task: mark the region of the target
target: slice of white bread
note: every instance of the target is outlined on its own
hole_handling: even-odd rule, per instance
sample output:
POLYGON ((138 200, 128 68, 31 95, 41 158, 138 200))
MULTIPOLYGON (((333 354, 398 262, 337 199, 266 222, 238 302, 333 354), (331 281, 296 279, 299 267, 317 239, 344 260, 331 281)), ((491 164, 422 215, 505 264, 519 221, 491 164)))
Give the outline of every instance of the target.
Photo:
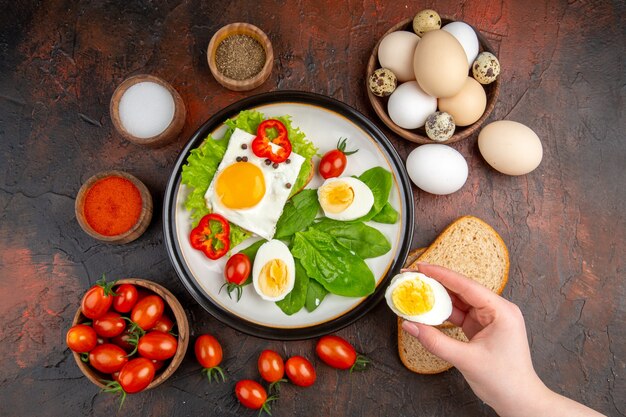
MULTIPOLYGON (((449 268, 465 275, 477 281, 498 294, 502 292, 508 279, 509 265, 509 255, 505 244, 495 230, 482 220, 472 216, 465 216, 458 219, 446 228, 427 249, 417 249, 410 254, 405 267, 414 267, 417 261, 421 261, 449 268)), ((398 351, 403 364, 411 371, 422 374, 435 374, 450 369, 452 365, 431 354, 412 336, 405 332, 401 327, 403 319, 398 318, 398 351)), ((468 341, 461 329, 449 323, 445 323, 439 328, 442 332, 459 340, 468 341)))

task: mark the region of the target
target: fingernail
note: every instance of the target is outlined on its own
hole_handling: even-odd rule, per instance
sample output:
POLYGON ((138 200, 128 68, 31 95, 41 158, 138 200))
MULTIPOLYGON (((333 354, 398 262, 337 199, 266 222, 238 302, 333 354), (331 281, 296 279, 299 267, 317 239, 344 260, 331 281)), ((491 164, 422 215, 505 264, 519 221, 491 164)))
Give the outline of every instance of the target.
POLYGON ((416 337, 419 335, 419 329, 415 324, 415 323, 408 321, 404 320, 402 324, 402 328, 407 332, 416 337))
POLYGON ((416 265, 417 269, 420 270, 420 267, 424 266, 428 266, 429 264, 427 262, 419 261, 421 262, 417 262, 416 265))

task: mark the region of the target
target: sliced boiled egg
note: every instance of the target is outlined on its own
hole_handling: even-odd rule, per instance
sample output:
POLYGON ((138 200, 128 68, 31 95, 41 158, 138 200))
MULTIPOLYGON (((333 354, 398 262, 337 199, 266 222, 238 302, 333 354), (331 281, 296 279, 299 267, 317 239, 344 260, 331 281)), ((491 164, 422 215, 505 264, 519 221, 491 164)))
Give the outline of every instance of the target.
POLYGON ((279 301, 283 299, 292 291, 295 281, 295 266, 293 257, 288 248, 281 240, 271 240, 259 247, 255 258, 252 273, 252 280, 254 289, 261 298, 268 301, 279 301))
POLYGON ((365 215, 370 211, 374 203, 374 197, 372 192, 368 186, 359 179, 351 177, 342 177, 338 178, 327 178, 318 191, 318 199, 326 217, 336 220, 347 221, 356 219, 365 215))
POLYGON ((439 325, 449 318, 452 312, 452 304, 450 296, 444 287, 437 281, 421 273, 413 272, 405 272, 394 277, 386 291, 385 295, 387 303, 393 312, 397 315, 407 320, 429 325, 439 325))

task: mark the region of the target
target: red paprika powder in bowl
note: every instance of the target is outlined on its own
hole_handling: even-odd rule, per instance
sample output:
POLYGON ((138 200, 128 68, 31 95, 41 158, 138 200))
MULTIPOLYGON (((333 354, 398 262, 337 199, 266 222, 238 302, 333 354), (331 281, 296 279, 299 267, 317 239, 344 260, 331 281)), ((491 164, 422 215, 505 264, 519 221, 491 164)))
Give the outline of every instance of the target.
POLYGON ((144 233, 151 220, 153 207, 151 195, 145 185, 135 177, 122 171, 105 171, 97 174, 88 179, 80 189, 76 199, 75 206, 76 217, 81 228, 88 234, 94 238, 107 243, 121 244, 131 242, 144 233))

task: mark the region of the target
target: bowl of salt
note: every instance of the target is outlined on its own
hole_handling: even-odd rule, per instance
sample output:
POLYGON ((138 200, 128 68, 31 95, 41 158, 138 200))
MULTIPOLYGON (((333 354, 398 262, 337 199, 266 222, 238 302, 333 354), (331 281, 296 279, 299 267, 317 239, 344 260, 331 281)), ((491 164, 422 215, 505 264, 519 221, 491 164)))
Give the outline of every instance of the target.
POLYGON ((158 77, 146 74, 140 74, 128 78, 119 85, 114 92, 110 104, 110 113, 113 124, 117 131, 126 139, 137 144, 152 147, 160 147, 174 140, 183 129, 186 116, 186 108, 180 95, 169 83, 158 77))

